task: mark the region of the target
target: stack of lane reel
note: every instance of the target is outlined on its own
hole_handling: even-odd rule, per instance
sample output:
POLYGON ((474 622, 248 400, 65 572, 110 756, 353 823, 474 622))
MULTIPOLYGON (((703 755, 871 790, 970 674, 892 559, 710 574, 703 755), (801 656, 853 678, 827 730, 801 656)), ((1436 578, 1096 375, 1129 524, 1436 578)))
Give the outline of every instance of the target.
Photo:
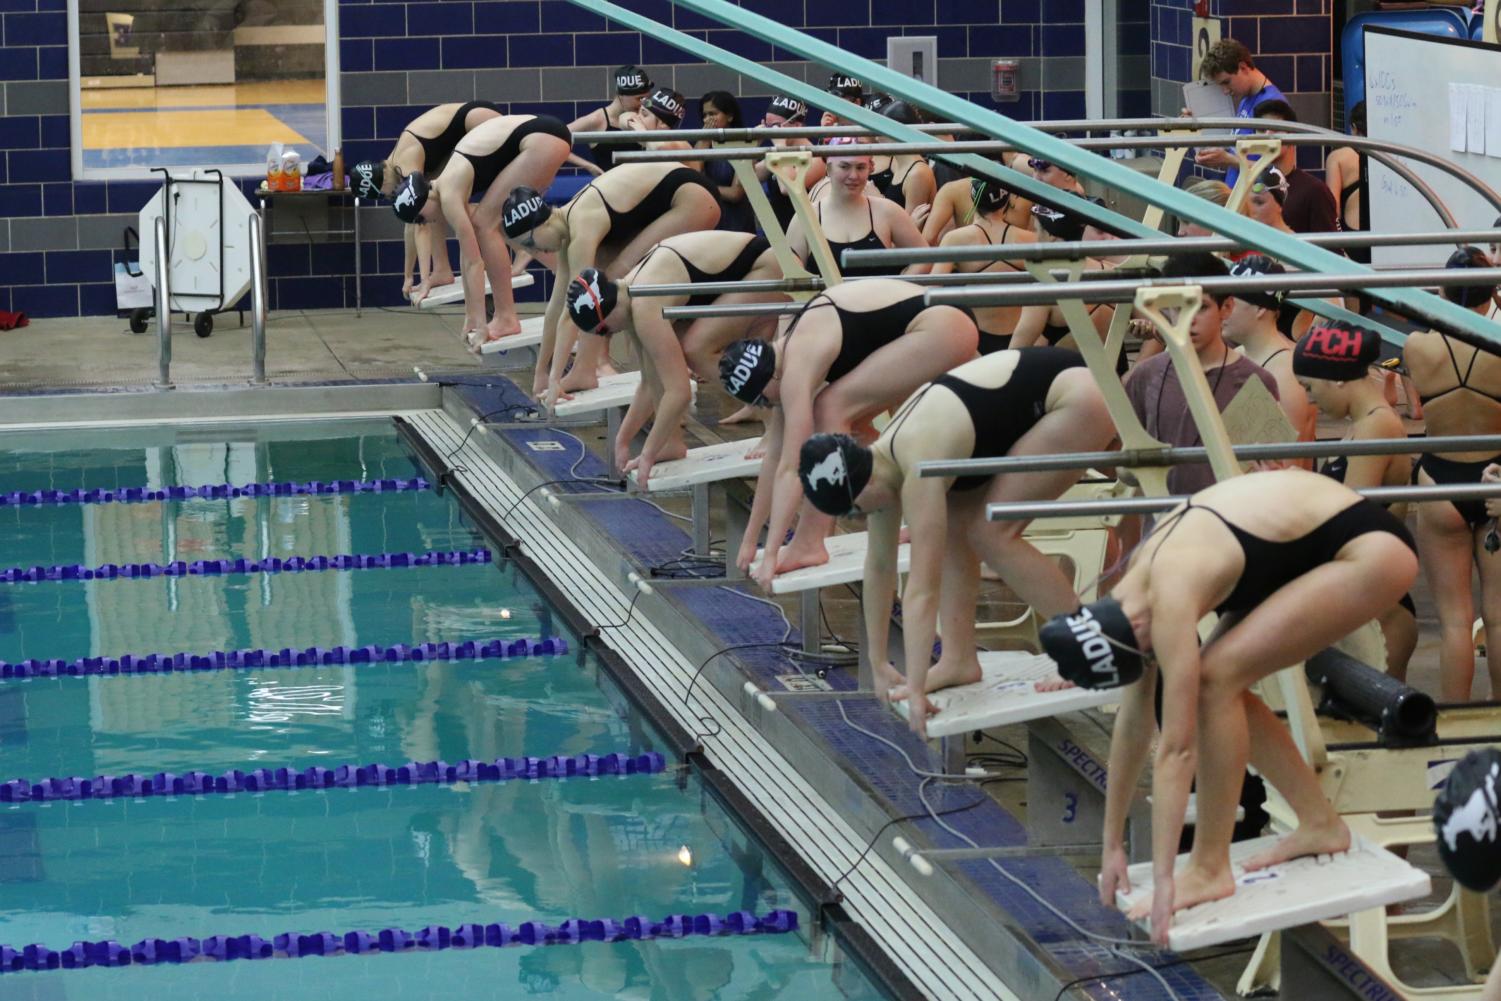
MULTIPOLYGON (((200 169, 177 177, 162 169, 165 183, 139 213, 140 252, 141 268, 155 286, 157 282, 155 232, 156 219, 165 215, 167 226, 169 309, 195 314, 194 331, 200 337, 208 337, 214 328, 212 315, 234 305, 249 289, 251 281, 251 244, 249 216, 253 209, 235 184, 226 182, 220 170, 200 169)), ((129 317, 132 332, 144 332, 152 310, 138 309, 129 317)), ((157 303, 161 307, 161 289, 156 289, 157 303)))

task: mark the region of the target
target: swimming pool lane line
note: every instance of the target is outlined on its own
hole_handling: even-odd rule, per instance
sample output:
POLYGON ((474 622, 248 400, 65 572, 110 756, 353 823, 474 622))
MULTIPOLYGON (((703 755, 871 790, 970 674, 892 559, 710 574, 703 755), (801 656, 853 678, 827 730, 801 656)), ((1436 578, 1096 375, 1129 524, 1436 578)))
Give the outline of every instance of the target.
POLYGON ((0 803, 56 802, 173 796, 192 796, 349 788, 458 784, 656 774, 666 770, 665 757, 657 751, 633 755, 613 752, 605 755, 583 754, 570 756, 499 758, 489 761, 470 759, 454 763, 442 761, 414 762, 393 766, 383 764, 312 766, 299 770, 285 767, 247 771, 232 769, 218 775, 197 771, 140 775, 46 778, 34 783, 20 777, 0 784, 0 803))
POLYGON ((570 645, 562 636, 536 639, 529 638, 427 642, 416 644, 314 647, 297 650, 286 648, 276 651, 257 648, 196 654, 181 652, 174 653, 128 654, 118 657, 89 657, 70 660, 32 659, 16 662, 0 661, 0 679, 13 679, 148 674, 381 663, 460 660, 557 655, 567 653, 570 645))
POLYGON ((237 485, 227 483, 198 486, 99 488, 81 488, 70 490, 44 490, 0 492, 0 507, 17 507, 80 504, 131 503, 248 497, 322 495, 427 491, 432 485, 423 477, 356 480, 252 483, 237 485))
POLYGON ((313 571, 484 564, 492 561, 491 551, 485 547, 470 550, 414 552, 405 551, 385 553, 254 559, 227 559, 184 561, 179 560, 164 564, 146 562, 122 564, 105 563, 95 567, 78 564, 6 568, 0 571, 0 583, 136 578, 292 573, 313 571))
POLYGON ((253 934, 199 938, 145 939, 128 947, 114 940, 78 941, 66 949, 56 951, 36 943, 19 949, 0 945, 0 973, 133 966, 176 965, 190 962, 282 959, 477 949, 483 947, 550 946, 676 938, 787 934, 799 928, 796 912, 776 909, 761 917, 745 910, 725 914, 671 915, 657 922, 640 915, 617 919, 569 919, 557 925, 528 920, 514 928, 504 923, 427 926, 415 932, 390 927, 375 933, 364 931, 278 934, 269 940, 253 934))

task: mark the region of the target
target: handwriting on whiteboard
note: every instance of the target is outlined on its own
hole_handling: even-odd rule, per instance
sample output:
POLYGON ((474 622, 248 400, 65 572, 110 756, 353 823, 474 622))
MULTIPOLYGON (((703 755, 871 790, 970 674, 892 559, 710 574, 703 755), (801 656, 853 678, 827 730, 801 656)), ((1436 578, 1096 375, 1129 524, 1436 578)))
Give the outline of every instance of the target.
POLYGON ((1383 123, 1395 128, 1402 126, 1407 115, 1418 107, 1418 102, 1402 88, 1395 74, 1389 71, 1381 70, 1367 73, 1367 111, 1383 123))

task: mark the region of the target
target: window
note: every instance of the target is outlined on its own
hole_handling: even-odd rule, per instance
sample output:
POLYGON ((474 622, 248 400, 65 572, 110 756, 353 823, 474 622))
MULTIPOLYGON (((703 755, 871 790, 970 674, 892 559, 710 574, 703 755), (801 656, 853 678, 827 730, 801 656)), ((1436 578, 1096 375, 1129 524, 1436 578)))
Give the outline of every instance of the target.
POLYGON ((306 163, 338 146, 337 0, 317 4, 267 0, 68 0, 74 178, 145 177, 154 168, 217 167, 237 176, 263 173, 268 150, 275 142, 299 152, 306 163))

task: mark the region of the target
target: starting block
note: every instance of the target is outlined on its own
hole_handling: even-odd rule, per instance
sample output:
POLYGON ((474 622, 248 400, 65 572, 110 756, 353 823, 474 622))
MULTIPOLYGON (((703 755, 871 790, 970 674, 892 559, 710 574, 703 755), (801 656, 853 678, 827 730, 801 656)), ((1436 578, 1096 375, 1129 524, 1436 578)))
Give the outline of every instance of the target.
POLYGON ((503 354, 512 350, 525 349, 535 349, 540 346, 543 335, 544 318, 541 314, 523 318, 521 322, 521 333, 482 343, 480 350, 481 355, 503 354))
MULTIPOLYGON (((799 626, 805 652, 817 652, 821 634, 819 589, 863 580, 865 556, 868 545, 868 532, 856 532, 829 536, 825 543, 830 560, 822 565, 802 568, 775 576, 772 581, 771 594, 800 594, 799 626)), ((910 565, 910 543, 903 543, 897 549, 897 574, 907 573, 910 565)), ((752 566, 752 572, 759 566, 764 550, 760 550, 752 566)))
MULTIPOLYGON (((639 370, 603 376, 596 388, 574 393, 571 399, 559 401, 553 411, 558 418, 573 418, 584 417, 601 411, 605 413, 607 433, 606 439, 610 465, 609 474, 611 478, 618 478, 623 474, 615 467, 613 443, 618 433, 622 416, 634 398, 642 378, 639 370)), ((696 401, 696 384, 693 384, 693 396, 696 401)))
MULTIPOLYGON (((430 292, 428 296, 417 304, 419 309, 432 309, 451 304, 464 302, 464 294, 462 282, 456 275, 456 280, 451 284, 439 287, 430 292)), ((535 283, 535 278, 529 271, 522 274, 512 276, 511 286, 513 290, 529 287, 535 283)), ((488 276, 486 276, 484 291, 486 296, 492 295, 492 291, 488 276)))
MULTIPOLYGON (((1300 858, 1256 872, 1245 872, 1244 860, 1275 845, 1278 835, 1232 843, 1230 850, 1236 889, 1230 897, 1177 912, 1169 936, 1169 948, 1179 952, 1202 948, 1281 929, 1295 927, 1427 896, 1432 886, 1428 875, 1390 852, 1355 834, 1349 851, 1340 854, 1300 858)), ((1152 893, 1152 862, 1134 864, 1128 869, 1132 892, 1117 894, 1117 904, 1126 911, 1152 893)), ((1187 855, 1179 856, 1178 867, 1186 865, 1187 855)))
MULTIPOLYGON (((972 684, 952 687, 930 694, 929 701, 938 711, 928 720, 927 731, 929 738, 949 737, 1118 702, 1122 690, 1094 690, 1074 687, 1057 691, 1039 692, 1034 688, 1037 682, 1057 677, 1056 664, 1045 655, 1013 651, 981 651, 979 657, 983 679, 972 684)), ((894 703, 900 715, 908 716, 907 702, 894 703)))
MULTIPOLYGON (((761 459, 746 459, 746 453, 759 444, 760 439, 746 439, 715 444, 690 450, 683 459, 662 462, 655 465, 646 487, 647 492, 654 493, 681 490, 691 490, 692 506, 692 534, 694 551, 703 555, 710 551, 709 490, 713 483, 756 476, 760 470, 761 459)), ((726 540, 726 570, 730 570, 743 533, 743 526, 735 538, 726 540)), ((636 475, 634 471, 627 477, 635 484, 636 475)))

